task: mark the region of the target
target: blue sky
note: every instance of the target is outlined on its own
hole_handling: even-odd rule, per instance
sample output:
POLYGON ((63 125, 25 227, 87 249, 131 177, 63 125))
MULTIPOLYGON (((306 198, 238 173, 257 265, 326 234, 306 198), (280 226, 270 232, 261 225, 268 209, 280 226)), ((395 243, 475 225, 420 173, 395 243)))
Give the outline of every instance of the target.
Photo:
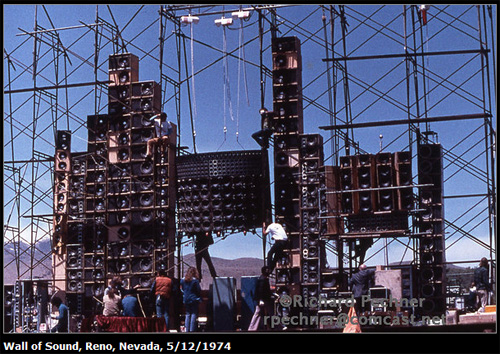
MULTIPOLYGON (((258 63, 257 14, 253 11, 250 19, 241 24, 238 19, 225 31, 213 23, 223 15, 200 15, 200 22, 194 26, 186 25, 181 28, 185 36, 187 71, 196 73, 194 80, 189 82, 195 108, 196 144, 198 152, 250 149, 259 148, 250 135, 260 128, 260 89, 258 63), (225 44, 228 52, 237 49, 241 39, 251 41, 245 48, 245 58, 249 63, 242 65, 243 55, 236 50, 234 56, 227 59, 228 75, 225 83, 223 61, 213 62, 220 58, 225 44)), ((304 132, 321 133, 326 141, 331 134, 317 128, 330 123, 330 116, 317 106, 328 107, 327 83, 325 57, 322 15, 330 16, 318 6, 291 6, 277 9, 280 35, 297 35, 302 41, 304 95, 316 104, 304 103, 304 132)), ((351 110, 356 123, 407 118, 406 99, 405 63, 402 58, 349 62, 351 110)), ((426 60, 429 117, 460 114, 481 113, 482 79, 479 73, 480 59, 466 54, 455 56, 432 56, 426 60)), ((479 143, 485 134, 481 120, 434 123, 431 127, 445 148, 454 149, 445 161, 445 195, 486 193, 486 186, 469 168, 485 170, 484 143, 479 143), (465 168, 455 160, 464 160, 465 168)), ((347 53, 352 56, 404 53, 402 5, 352 5, 346 7, 348 30, 346 45, 347 53)), ((59 91, 58 111, 51 109, 55 103, 50 96, 42 96, 37 109, 37 131, 39 135, 34 148, 49 155, 53 154, 53 131, 40 127, 49 126, 57 116, 59 129, 74 130, 73 151, 86 150, 86 129, 79 126, 96 110, 106 112, 105 90, 96 107, 92 86, 59 91), (66 126, 66 99, 70 108, 70 126, 66 126)), ((106 6, 99 5, 99 16, 110 23, 116 21, 127 43, 127 50, 140 57, 140 80, 159 80, 159 6, 113 5, 110 12, 106 6)), ((477 10, 470 5, 431 6, 428 24, 415 40, 427 51, 448 51, 479 48, 474 29, 477 25, 477 10)), ((46 43, 38 49, 41 57, 38 68, 37 86, 50 86, 68 74, 68 83, 90 82, 94 80, 93 62, 86 61, 94 54, 94 33, 85 27, 58 31, 71 63, 59 58, 59 77, 54 76, 53 52, 46 43)), ((4 5, 4 49, 11 57, 15 70, 10 70, 13 90, 33 87, 30 67, 33 54, 33 41, 20 33, 33 31, 35 5, 4 5)), ((29 92, 4 97, 4 117, 14 111, 15 159, 31 158, 31 138, 33 103, 29 92)), ((486 202, 477 198, 449 199, 445 212, 448 220, 453 221, 481 240, 487 241, 488 232, 486 202)), ((95 5, 47 5, 38 7, 38 25, 45 29, 78 26, 95 23, 96 9, 95 5)), ((408 149, 408 136, 405 125, 355 130, 354 139, 362 149, 372 153, 378 153, 381 135, 384 150, 392 152, 408 149)), ((262 241, 255 234, 230 236, 211 247, 211 255, 224 258, 262 257, 262 241)), ((183 80, 181 102, 181 144, 193 150, 184 61, 181 76, 183 80)), ((167 23, 163 74, 177 79, 177 53, 172 23, 167 23)), ((465 238, 449 250, 448 259, 474 259, 486 255, 486 250, 465 238)), ((114 50, 103 36, 99 58, 98 80, 106 80, 107 58, 114 50)), ((163 110, 174 120, 176 109, 172 86, 167 84, 163 110)), ((4 160, 10 160, 12 152, 10 122, 4 118, 4 160)), ((42 174, 42 168, 37 182, 38 194, 51 188, 51 174, 42 174)), ((51 213, 51 196, 34 207, 34 215, 51 213)), ((345 119, 343 90, 340 82, 337 100, 337 115, 341 121, 345 119)), ((263 63, 271 67, 270 34, 265 33, 263 63)), ((11 188, 5 187, 4 212, 9 215, 13 209, 11 188)), ((399 260, 404 248, 394 241, 391 245, 391 261, 399 260)), ((272 108, 272 92, 269 77, 266 81, 265 99, 267 108, 272 108)), ((336 56, 342 53, 338 18, 335 23, 336 56)), ((238 9, 238 4, 201 9, 206 12, 238 9)), ((8 69, 4 60, 4 90, 9 90, 7 78, 8 69)), ((460 237, 449 230, 450 244, 460 237)), ((331 156, 330 144, 325 144, 325 156, 331 156)), ((24 168, 24 178, 30 178, 31 170, 24 168)), ((381 263, 380 254, 373 257, 373 263, 381 263)), ((182 252, 191 253, 192 247, 187 245, 182 252)), ((109 36, 108 27, 103 26, 103 35, 109 36)), ((51 42, 54 37, 44 36, 44 41, 51 42)), ((413 37, 407 45, 413 47, 413 37)), ((24 209, 28 201, 21 201, 24 209)))

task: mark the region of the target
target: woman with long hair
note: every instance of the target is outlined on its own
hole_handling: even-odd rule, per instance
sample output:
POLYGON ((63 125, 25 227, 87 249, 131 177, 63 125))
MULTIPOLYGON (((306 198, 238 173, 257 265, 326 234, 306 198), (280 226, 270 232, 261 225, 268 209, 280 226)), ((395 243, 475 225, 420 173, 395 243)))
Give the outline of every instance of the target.
POLYGON ((183 279, 181 279, 181 289, 183 293, 183 301, 185 305, 186 313, 185 320, 185 324, 186 332, 195 332, 197 327, 196 322, 198 314, 198 310, 201 299, 201 289, 199 281, 199 277, 197 269, 194 267, 189 267, 183 279))
POLYGON ((110 281, 110 285, 107 289, 108 291, 104 294, 103 299, 103 316, 120 316, 122 307, 121 302, 122 297, 118 287, 121 286, 121 278, 119 282, 117 279, 113 279, 110 281))

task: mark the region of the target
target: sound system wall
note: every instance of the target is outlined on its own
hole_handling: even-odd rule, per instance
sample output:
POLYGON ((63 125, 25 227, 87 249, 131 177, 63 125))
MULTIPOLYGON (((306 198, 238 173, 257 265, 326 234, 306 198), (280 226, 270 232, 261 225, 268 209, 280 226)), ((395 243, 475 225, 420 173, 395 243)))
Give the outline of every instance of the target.
POLYGON ((425 315, 443 315, 446 310, 445 252, 443 194, 443 173, 442 146, 438 144, 419 144, 418 149, 418 183, 423 186, 419 189, 418 203, 420 212, 417 217, 420 235, 419 240, 419 293, 425 300, 421 309, 425 315))
POLYGON ((153 301, 146 290, 151 287, 155 272, 165 269, 171 278, 174 274, 176 179, 175 168, 176 125, 172 123, 173 131, 169 136, 169 146, 161 151, 156 147, 150 156, 146 156, 147 141, 154 136, 154 126, 150 118, 161 112, 161 89, 155 81, 138 81, 139 60, 134 54, 124 53, 109 56, 109 98, 107 114, 91 115, 87 116, 88 140, 88 151, 71 153, 71 131, 58 131, 56 138, 54 204, 54 227, 53 240, 54 252, 63 253, 65 260, 61 266, 65 268, 65 289, 71 314, 85 314, 98 313, 103 310, 97 299, 102 299, 108 280, 117 275, 121 276, 127 289, 139 285, 140 298, 148 303, 153 301))
POLYGON ((52 244, 54 249, 58 249, 58 253, 62 251, 61 247, 66 242, 65 238, 67 227, 69 205, 68 200, 69 196, 71 167, 71 131, 57 131, 55 145, 56 145, 54 169, 54 208, 53 229, 54 231, 52 244))
MULTIPOLYGON (((273 76, 273 102, 272 121, 274 149, 274 187, 275 221, 283 226, 287 233, 289 245, 285 250, 283 259, 278 262, 276 269, 276 286, 278 294, 297 295, 302 295, 302 261, 303 257, 302 252, 303 243, 301 225, 301 162, 301 135, 303 131, 302 76, 301 44, 297 37, 279 37, 272 39, 273 76)), ((301 311, 301 309, 281 307, 277 310, 285 315, 288 313, 301 311)))
POLYGON ((186 155, 178 158, 177 165, 178 189, 178 231, 188 235, 192 235, 200 233, 215 233, 219 234, 229 231, 234 232, 252 230, 262 226, 264 203, 270 198, 265 196, 270 192, 264 181, 264 176, 269 175, 263 171, 263 166, 268 169, 267 156, 260 150, 250 150, 186 155))
POLYGON ((357 234, 362 233, 380 233, 396 231, 403 232, 408 229, 408 212, 414 209, 413 202, 412 172, 411 157, 409 152, 404 151, 395 153, 381 152, 374 154, 362 154, 340 157, 339 175, 340 213, 335 215, 346 221, 347 233, 357 234))
MULTIPOLYGON (((320 240, 320 235, 327 234, 327 220, 324 218, 320 218, 320 212, 326 208, 326 198, 320 194, 320 190, 325 187, 325 178, 323 164, 323 140, 321 135, 317 134, 302 134, 300 137, 300 204, 301 230, 300 234, 301 242, 301 286, 302 297, 306 302, 311 298, 318 299, 320 292, 321 272, 325 265, 326 259, 324 253, 324 241, 320 240)), ((317 312, 317 308, 306 308, 301 311, 311 314, 317 312)))
POLYGON ((300 232, 300 219, 298 198, 299 166, 299 150, 300 146, 299 135, 303 133, 302 81, 301 45, 298 37, 281 37, 272 39, 273 74, 273 117, 272 124, 274 131, 274 153, 275 209, 276 221, 281 223, 286 230, 293 237, 300 232))
POLYGON ((340 170, 339 166, 324 166, 325 183, 326 193, 325 192, 326 204, 321 214, 327 218, 327 228, 325 236, 334 236, 343 233, 343 220, 340 216, 341 210, 341 197, 340 193, 336 193, 340 190, 340 170))

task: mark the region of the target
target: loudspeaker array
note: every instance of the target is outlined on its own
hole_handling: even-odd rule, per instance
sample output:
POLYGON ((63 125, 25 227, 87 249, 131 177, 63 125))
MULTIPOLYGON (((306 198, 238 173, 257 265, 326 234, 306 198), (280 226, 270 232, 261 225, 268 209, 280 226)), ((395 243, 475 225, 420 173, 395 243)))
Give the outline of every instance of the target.
POLYGON ((443 200, 443 175, 442 146, 438 144, 419 144, 418 149, 418 183, 423 186, 419 188, 418 204, 421 211, 417 217, 420 234, 419 241, 419 295, 425 298, 422 309, 425 314, 443 314, 446 308, 445 289, 445 273, 444 268, 445 258, 443 200))
POLYGON ((302 256, 301 269, 302 297, 307 300, 311 297, 318 299, 321 279, 322 258, 324 247, 320 239, 320 235, 326 233, 327 224, 326 219, 320 218, 320 210, 325 208, 326 200, 325 195, 319 192, 325 186, 323 162, 323 140, 321 135, 317 134, 310 134, 306 135, 300 135, 300 200, 301 222, 301 243, 300 247, 302 256))
POLYGON ((53 228, 54 232, 53 237, 53 249, 59 249, 66 242, 65 237, 67 232, 68 212, 68 208, 69 186, 71 170, 71 131, 57 131, 56 140, 56 146, 54 172, 54 209, 53 228))
POLYGON ((301 72, 302 68, 300 40, 296 37, 282 37, 272 39, 273 75, 273 119, 272 124, 274 131, 275 209, 276 220, 284 226, 288 233, 298 233, 300 229, 300 216, 298 199, 299 163, 299 136, 303 131, 302 84, 301 72))
MULTIPOLYGON (((288 235, 290 247, 286 249, 284 258, 277 267, 277 282, 278 292, 290 295, 301 295, 301 249, 300 208, 300 136, 303 132, 302 79, 301 45, 298 37, 281 37, 272 39, 273 77, 273 103, 272 126, 274 133, 274 158, 275 220, 284 227, 288 235)), ((283 308, 280 310, 285 312, 290 309, 283 308)))
POLYGON ((340 197, 340 216, 346 218, 349 231, 353 233, 366 232, 378 232, 400 230, 406 230, 408 226, 408 211, 413 210, 412 169, 410 152, 399 152, 393 153, 381 152, 377 154, 364 154, 340 157, 339 185, 340 197))
POLYGON ((188 155, 180 157, 177 164, 178 186, 178 231, 190 235, 197 234, 201 232, 221 234, 225 232, 232 232, 252 230, 261 226, 263 214, 263 199, 266 192, 262 170, 264 157, 261 150, 255 151, 236 151, 188 155))
POLYGON ((165 152, 153 148, 151 157, 146 156, 148 140, 154 136, 154 124, 150 118, 160 113, 161 105, 161 89, 154 81, 138 82, 138 58, 132 54, 125 53, 110 56, 109 67, 110 80, 108 114, 93 115, 87 116, 88 138, 88 151, 70 154, 70 132, 59 132, 56 141, 54 243, 65 255, 66 290, 73 314, 91 310, 96 304, 92 297, 102 298, 107 279, 115 275, 121 275, 127 288, 138 284, 145 288, 151 286, 154 272, 163 268, 173 275, 173 259, 175 244, 175 161, 176 127, 172 124, 173 132, 169 135, 170 143, 165 152))

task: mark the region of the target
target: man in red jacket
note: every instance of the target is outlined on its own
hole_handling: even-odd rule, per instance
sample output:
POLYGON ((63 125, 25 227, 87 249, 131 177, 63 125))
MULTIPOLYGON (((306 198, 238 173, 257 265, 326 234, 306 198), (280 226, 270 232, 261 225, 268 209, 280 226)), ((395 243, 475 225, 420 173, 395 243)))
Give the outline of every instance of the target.
POLYGON ((169 316, 168 312, 169 308, 169 300, 171 295, 172 289, 172 281, 166 274, 166 270, 160 270, 158 275, 155 280, 152 286, 151 291, 155 294, 156 302, 156 313, 157 317, 164 317, 166 322, 167 330, 169 323, 169 316))

